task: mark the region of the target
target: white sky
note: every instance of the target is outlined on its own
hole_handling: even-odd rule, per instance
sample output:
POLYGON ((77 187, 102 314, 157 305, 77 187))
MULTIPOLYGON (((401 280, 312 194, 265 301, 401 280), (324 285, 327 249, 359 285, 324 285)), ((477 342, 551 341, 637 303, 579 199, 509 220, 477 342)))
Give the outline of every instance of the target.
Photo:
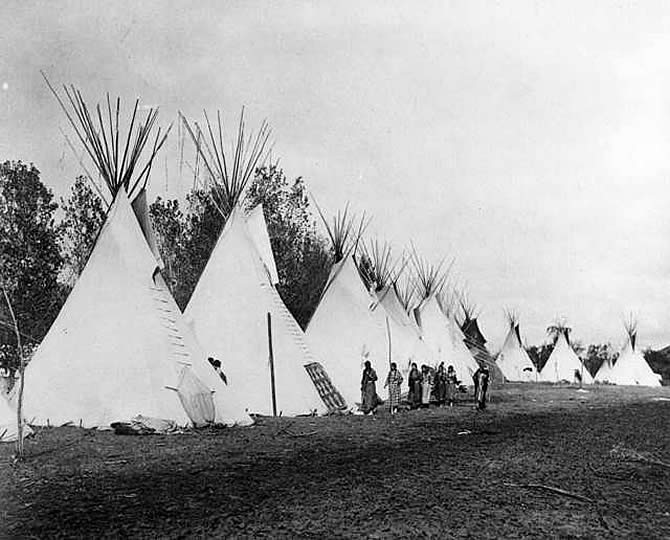
MULTIPOLYGON (((559 314, 569 319, 576 340, 621 342, 623 316, 632 310, 639 317, 641 346, 670 343, 669 239, 670 99, 670 4, 621 0, 609 2, 335 2, 198 2, 195 8, 184 2, 2 2, 3 30, 0 34, 0 158, 33 161, 57 195, 65 194, 79 169, 58 131, 66 121, 38 73, 43 68, 54 83, 75 83, 92 102, 106 93, 161 106, 162 123, 174 121, 178 109, 191 116, 221 108, 232 122, 242 105, 247 105, 253 125, 266 116, 275 130, 275 152, 289 176, 303 175, 322 206, 333 212, 347 201, 375 216, 371 230, 401 248, 412 240, 429 258, 455 255, 458 276, 482 310, 481 325, 495 348, 505 336, 504 307, 515 307, 521 315, 522 331, 530 344, 544 340, 544 328, 559 314)), ((177 186, 176 163, 177 136, 169 140, 169 194, 188 188, 187 177, 177 186)), ((154 175, 153 193, 165 194, 165 173, 154 175)))

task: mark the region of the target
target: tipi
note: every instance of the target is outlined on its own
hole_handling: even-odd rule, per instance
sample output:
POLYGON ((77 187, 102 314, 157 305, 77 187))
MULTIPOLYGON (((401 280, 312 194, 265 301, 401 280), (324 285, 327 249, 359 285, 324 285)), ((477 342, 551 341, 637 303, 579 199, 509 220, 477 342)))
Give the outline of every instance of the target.
POLYGON ((463 320, 458 326, 464 342, 466 346, 480 367, 488 367, 490 374, 490 378, 491 384, 499 385, 504 383, 504 377, 502 372, 495 362, 486 345, 487 341, 479 326, 477 313, 474 305, 469 302, 465 293, 461 293, 459 302, 463 315, 463 320))
POLYGON ((448 272, 441 273, 442 264, 434 266, 420 259, 415 252, 413 259, 419 294, 422 299, 419 304, 414 310, 415 316, 425 342, 434 353, 436 358, 436 363, 444 362, 445 366, 452 365, 459 380, 466 385, 472 385, 472 376, 479 367, 464 343, 462 334, 452 317, 445 315, 440 304, 439 298, 447 278, 448 272))
POLYGON ((391 361, 395 362, 401 372, 406 384, 412 363, 432 365, 436 363, 435 357, 423 340, 419 328, 406 312, 396 293, 398 280, 406 265, 397 266, 391 264, 392 257, 390 247, 386 243, 381 249, 378 242, 370 242, 368 249, 363 246, 361 256, 358 261, 359 271, 364 282, 376 298, 377 302, 372 308, 373 311, 380 311, 385 321, 387 332, 387 345, 391 361))
POLYGON ((643 355, 636 347, 637 329, 637 325, 635 321, 631 319, 626 325, 627 339, 614 366, 607 372, 601 376, 600 369, 595 380, 604 380, 613 384, 622 385, 630 385, 651 386, 656 387, 661 386, 661 377, 658 373, 653 372, 643 355))
POLYGON ((522 343, 519 326, 518 317, 514 312, 508 310, 507 317, 509 324, 509 329, 501 350, 496 360, 496 363, 507 380, 513 382, 532 382, 537 380, 537 371, 522 343))
MULTIPOLYGON (((224 153, 223 144, 213 137, 203 147, 187 120, 183 120, 196 145, 200 156, 210 173, 214 200, 221 213, 227 220, 184 312, 184 318, 207 353, 221 360, 230 387, 235 388, 241 402, 252 413, 263 415, 294 415, 329 412, 344 405, 333 390, 328 376, 306 345, 302 331, 284 304, 275 287, 278 278, 262 207, 246 213, 243 207, 245 189, 258 164, 264 160, 270 131, 265 122, 250 147, 244 133, 244 123, 242 115, 232 159, 224 153)), ((211 128, 206 117, 210 135, 211 128)))
POLYGON ((555 383, 564 382, 578 382, 580 376, 583 384, 592 384, 594 380, 570 345, 568 336, 570 329, 561 324, 556 326, 555 330, 557 337, 553 350, 549 358, 539 374, 538 381, 555 383))
MULTIPOLYGON (((119 146, 119 99, 114 112, 108 99, 109 124, 101 126, 104 136, 96 128, 80 93, 73 88, 66 92, 79 125, 50 85, 82 143, 97 167, 113 198, 105 221, 86 265, 58 316, 25 371, 24 411, 28 423, 59 425, 70 423, 84 427, 101 427, 117 421, 127 421, 138 415, 173 421, 180 425, 218 423, 250 423, 251 419, 237 406, 231 393, 197 350, 197 346, 179 322, 178 309, 160 274, 157 261, 144 235, 137 216, 131 206, 130 196, 144 189, 152 162, 165 139, 157 135, 153 150, 143 168, 139 162, 157 115, 157 110, 149 110, 145 121, 135 128, 139 105, 136 101, 122 159, 119 146), (132 147, 129 141, 134 130, 136 134, 132 147)), ((140 200, 139 209, 147 207, 140 200)))
MULTIPOLYGON (((387 320, 383 309, 375 309, 380 300, 367 290, 361 278, 353 253, 363 228, 363 219, 357 232, 352 218, 348 214, 348 207, 342 212, 338 212, 331 225, 319 209, 332 243, 334 263, 316 309, 309 322, 305 333, 311 348, 318 354, 336 386, 342 394, 349 409, 354 409, 361 400, 360 380, 364 362, 369 360, 381 380, 389 364, 389 356, 387 320)), ((398 367, 402 370, 402 364, 398 361, 398 367)))

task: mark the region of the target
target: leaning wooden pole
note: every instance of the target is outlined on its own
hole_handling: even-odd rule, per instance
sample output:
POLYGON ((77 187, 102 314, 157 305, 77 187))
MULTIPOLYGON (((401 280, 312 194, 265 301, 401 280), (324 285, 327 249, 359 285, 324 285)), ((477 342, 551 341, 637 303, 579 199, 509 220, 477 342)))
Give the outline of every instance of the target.
POLYGON ((391 332, 388 315, 387 317, 386 315, 386 323, 388 342, 388 356, 389 368, 392 362, 392 347, 391 332))
POLYGON ((21 337, 17 321, 9 298, 5 289, 3 287, 3 293, 12 321, 15 333, 19 358, 19 374, 20 378, 17 408, 17 426, 18 430, 17 451, 18 457, 22 460, 24 453, 23 428, 23 419, 22 410, 24 387, 24 371, 25 365, 22 347, 21 337))
POLYGON ((274 365, 273 344, 272 337, 271 314, 269 311, 267 314, 268 342, 269 358, 270 369, 271 383, 272 408, 273 416, 277 416, 276 396, 275 375, 274 365))

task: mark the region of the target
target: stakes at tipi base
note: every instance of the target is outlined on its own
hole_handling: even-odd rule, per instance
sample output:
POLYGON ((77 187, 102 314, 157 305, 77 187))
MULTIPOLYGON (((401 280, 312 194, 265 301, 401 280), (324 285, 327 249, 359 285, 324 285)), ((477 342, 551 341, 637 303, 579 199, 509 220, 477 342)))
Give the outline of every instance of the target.
POLYGON ((323 369, 306 344, 302 331, 284 304, 275 287, 278 282, 278 276, 262 207, 258 206, 249 212, 244 209, 245 189, 256 168, 262 164, 267 155, 266 147, 270 132, 265 122, 256 136, 247 138, 242 113, 231 157, 224 149, 223 132, 220 114, 214 129, 205 115, 208 136, 201 136, 202 130, 195 123, 193 127, 184 117, 184 123, 209 174, 208 188, 225 224, 182 317, 208 355, 220 360, 230 388, 234 389, 239 402, 252 414, 269 416, 276 414, 287 416, 328 413, 343 407, 343 401, 329 382, 328 369, 323 369))
MULTIPOLYGON (((7 400, 5 395, 0 395, 0 443, 16 442, 18 438, 18 422, 17 413, 15 407, 7 400)), ((23 428, 23 437, 24 439, 33 433, 31 428, 24 423, 23 428)))
POLYGON ((111 195, 111 205, 88 260, 59 314, 35 353, 25 372, 24 416, 31 424, 56 426, 66 424, 84 427, 106 427, 115 422, 128 422, 138 415, 169 421, 181 426, 217 423, 246 425, 252 421, 198 349, 197 344, 180 322, 178 308, 161 275, 158 261, 151 250, 153 232, 148 225, 146 202, 142 195, 154 159, 164 140, 157 135, 150 156, 142 162, 143 152, 158 112, 150 109, 144 122, 138 120, 140 103, 136 102, 126 136, 119 134, 120 100, 113 110, 108 97, 106 115, 97 107, 100 126, 98 130, 80 93, 73 88, 65 90, 70 104, 69 109, 49 84, 81 142, 99 171, 111 195))
POLYGON ((596 380, 618 385, 633 385, 657 387, 661 387, 661 376, 653 371, 637 347, 637 322, 632 318, 625 323, 625 327, 627 335, 626 341, 613 367, 601 374, 602 366, 596 377, 596 380))
POLYGON ((540 382, 563 383, 572 383, 579 384, 581 377, 581 384, 589 385, 593 383, 593 379, 588 371, 570 345, 568 336, 570 329, 560 324, 556 329, 556 334, 557 338, 552 353, 537 377, 540 382))
POLYGON ((535 382, 538 377, 537 371, 527 352, 523 346, 520 334, 520 327, 518 317, 515 311, 509 310, 505 313, 509 324, 509 329, 500 352, 496 359, 496 363, 507 380, 511 382, 535 382))

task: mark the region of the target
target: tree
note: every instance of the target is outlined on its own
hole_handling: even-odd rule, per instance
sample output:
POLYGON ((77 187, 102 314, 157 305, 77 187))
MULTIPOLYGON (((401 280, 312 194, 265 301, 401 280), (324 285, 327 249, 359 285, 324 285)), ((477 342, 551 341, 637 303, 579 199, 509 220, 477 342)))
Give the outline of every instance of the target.
MULTIPOLYGON (((41 182, 39 170, 32 165, 6 161, 0 165, 0 284, 6 292, 15 314, 18 326, 23 334, 23 341, 37 343, 42 339, 60 309, 64 293, 63 287, 58 282, 58 276, 64 262, 58 246, 59 231, 54 221, 54 214, 58 206, 53 200, 53 193, 41 182)), ((0 313, 0 363, 14 372, 17 367, 19 357, 12 328, 8 326, 8 314, 5 307, 0 313)))
POLYGON ((98 234, 104 222, 106 214, 105 206, 102 200, 92 189, 84 176, 78 176, 72 188, 68 201, 61 200, 61 206, 65 214, 64 218, 61 223, 62 249, 68 270, 67 281, 71 284, 78 278, 87 262, 96 240, 98 234))
POLYGON ((183 310, 186 306, 215 245, 224 223, 212 199, 211 192, 204 189, 195 189, 187 195, 186 214, 182 210, 178 200, 164 200, 159 197, 150 205, 150 215, 157 238, 159 250, 165 266, 164 276, 179 307, 183 310))
POLYGON ((299 177, 289 183, 283 171, 275 164, 257 169, 255 176, 249 187, 246 200, 248 210, 262 203, 279 277, 278 290, 284 302, 302 328, 306 326, 318 303, 321 292, 328 277, 331 259, 325 239, 320 236, 310 210, 309 201, 303 179, 299 177))

